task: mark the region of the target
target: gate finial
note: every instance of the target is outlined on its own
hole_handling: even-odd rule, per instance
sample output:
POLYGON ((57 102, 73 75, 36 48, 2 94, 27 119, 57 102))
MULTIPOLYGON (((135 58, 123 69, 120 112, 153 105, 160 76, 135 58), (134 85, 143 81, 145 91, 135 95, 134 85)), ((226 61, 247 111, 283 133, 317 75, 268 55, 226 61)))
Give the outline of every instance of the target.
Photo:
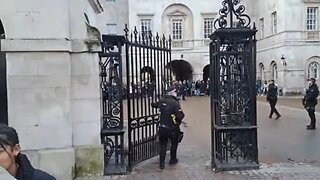
POLYGON ((125 39, 128 40, 128 33, 129 31, 128 26, 129 25, 125 24, 124 33, 125 31, 125 39))
POLYGON ((244 5, 240 5, 240 0, 223 0, 222 2, 222 6, 223 6, 219 11, 220 18, 219 16, 219 18, 215 20, 214 25, 215 29, 228 28, 232 28, 237 27, 235 28, 245 27, 249 27, 250 25, 251 20, 249 16, 246 14, 244 14, 245 8, 245 6, 244 5))
POLYGON ((138 32, 136 27, 135 25, 133 33, 134 35, 134 42, 137 43, 137 38, 138 32))
POLYGON ((156 38, 157 47, 160 47, 159 42, 159 35, 157 31, 156 38))
POLYGON ((166 48, 166 39, 164 33, 162 39, 163 48, 166 48))
POLYGON ((171 49, 172 41, 171 35, 169 35, 169 47, 167 48, 171 49))

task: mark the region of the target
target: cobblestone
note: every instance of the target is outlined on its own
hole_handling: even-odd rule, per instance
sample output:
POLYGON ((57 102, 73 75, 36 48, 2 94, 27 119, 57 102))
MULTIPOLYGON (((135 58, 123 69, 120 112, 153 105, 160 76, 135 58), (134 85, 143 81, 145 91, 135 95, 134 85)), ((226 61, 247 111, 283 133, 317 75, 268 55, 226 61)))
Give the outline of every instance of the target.
POLYGON ((263 160, 258 170, 218 172, 214 172, 211 166, 210 137, 208 138, 210 131, 208 116, 208 104, 204 98, 193 102, 189 99, 183 104, 183 108, 187 109, 187 127, 184 128, 185 133, 185 137, 179 147, 178 155, 180 163, 174 166, 169 166, 167 161, 165 170, 160 170, 158 166, 158 157, 153 158, 137 165, 132 173, 122 176, 94 177, 89 177, 77 178, 77 180, 320 180, 320 166, 317 149, 320 143, 319 138, 319 130, 312 132, 305 130, 305 125, 308 121, 307 116, 305 111, 301 109, 294 109, 299 107, 296 103, 301 102, 299 98, 291 100, 279 100, 279 108, 283 114, 283 118, 278 121, 268 119, 266 114, 269 108, 265 103, 258 103, 260 107, 258 111, 259 121, 259 145, 259 157, 263 160), (204 107, 200 110, 207 112, 195 113, 194 107, 204 107), (187 104, 191 101, 192 105, 187 104))

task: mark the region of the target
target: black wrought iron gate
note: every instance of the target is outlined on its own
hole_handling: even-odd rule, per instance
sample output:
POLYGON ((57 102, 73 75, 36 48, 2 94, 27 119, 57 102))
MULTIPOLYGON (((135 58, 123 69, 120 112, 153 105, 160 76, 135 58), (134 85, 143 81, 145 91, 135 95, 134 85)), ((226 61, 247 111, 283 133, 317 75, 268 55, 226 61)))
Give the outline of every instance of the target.
POLYGON ((129 98, 127 98, 128 112, 128 130, 129 152, 129 167, 131 167, 137 163, 158 155, 159 151, 158 145, 157 132, 159 121, 159 115, 157 111, 151 107, 151 103, 157 101, 163 94, 164 90, 171 80, 170 70, 166 66, 171 60, 171 40, 166 40, 165 36, 161 37, 157 34, 154 38, 150 32, 139 34, 136 28, 132 33, 128 34, 128 30, 126 30, 126 41, 125 45, 126 53, 126 71, 127 87, 129 87, 129 98))
POLYGON ((8 124, 8 116, 7 97, 7 78, 6 57, 6 53, 2 51, 1 44, 1 39, 4 39, 5 37, 4 27, 3 26, 1 20, 0 21, 0 123, 7 124, 8 124))
POLYGON ((102 50, 100 54, 100 68, 102 100, 102 124, 101 137, 105 152, 105 174, 115 174, 124 173, 128 167, 130 171, 134 165, 145 160, 155 156, 159 154, 157 130, 160 118, 157 110, 151 107, 151 103, 159 100, 167 86, 171 83, 172 74, 167 66, 171 61, 171 38, 167 39, 158 35, 152 36, 151 32, 145 32, 139 33, 136 28, 131 33, 126 27, 125 32, 125 36, 107 35, 103 35, 102 50), (127 128, 124 127, 124 122, 127 122, 127 128))
POLYGON ((255 82, 256 74, 255 70, 256 62, 256 41, 255 37, 256 31, 255 27, 250 28, 250 19, 248 15, 244 14, 245 7, 237 0, 223 0, 223 7, 219 12, 220 18, 215 21, 215 26, 216 30, 211 36, 210 50, 211 84, 211 99, 212 145, 212 165, 217 170, 233 170, 259 168, 258 158, 257 135, 256 106, 256 97, 255 82))

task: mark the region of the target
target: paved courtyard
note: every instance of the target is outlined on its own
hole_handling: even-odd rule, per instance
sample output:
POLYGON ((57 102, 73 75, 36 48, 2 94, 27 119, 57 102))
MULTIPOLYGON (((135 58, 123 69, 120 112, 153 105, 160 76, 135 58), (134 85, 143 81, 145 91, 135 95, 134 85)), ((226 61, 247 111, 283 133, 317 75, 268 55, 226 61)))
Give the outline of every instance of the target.
MULTIPOLYGON (((173 180, 177 179, 186 180, 225 179, 229 180, 238 179, 299 179, 303 180, 316 179, 320 179, 320 129, 313 131, 306 131, 306 125, 309 121, 307 114, 304 109, 293 103, 301 103, 301 99, 296 98, 296 100, 280 99, 278 109, 283 116, 278 120, 268 118, 269 106, 263 98, 258 98, 258 132, 259 160, 261 164, 259 170, 220 172, 216 173, 210 168, 211 139, 211 135, 210 131, 211 127, 210 120, 209 97, 192 97, 182 102, 182 106, 186 114, 185 123, 183 130, 185 133, 185 137, 179 148, 178 154, 179 160, 179 164, 175 166, 166 166, 165 170, 158 169, 158 157, 149 160, 139 164, 135 167, 133 172, 124 176, 96 177, 88 178, 78 178, 79 180, 92 179, 98 180, 101 179, 124 179, 135 180, 146 179, 144 180, 154 179, 173 180)), ((316 118, 320 119, 319 113, 316 118)), ((318 128, 320 128, 318 121, 318 128)))

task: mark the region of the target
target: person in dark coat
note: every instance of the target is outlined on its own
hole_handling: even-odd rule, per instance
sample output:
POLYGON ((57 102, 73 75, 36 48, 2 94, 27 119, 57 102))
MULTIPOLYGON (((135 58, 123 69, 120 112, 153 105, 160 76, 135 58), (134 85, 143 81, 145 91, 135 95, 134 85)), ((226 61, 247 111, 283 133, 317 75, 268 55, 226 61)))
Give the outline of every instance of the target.
POLYGON ((166 95, 161 99, 157 102, 150 104, 155 108, 160 108, 160 119, 159 130, 160 152, 160 163, 159 165, 160 169, 164 169, 165 165, 165 159, 167 148, 168 139, 171 143, 170 152, 170 156, 171 158, 168 164, 172 165, 178 163, 177 155, 177 151, 179 140, 179 135, 181 134, 180 127, 182 120, 185 116, 180 106, 179 101, 177 97, 177 91, 176 87, 172 86, 166 90, 166 95))
POLYGON ((274 112, 276 115, 276 119, 279 119, 281 116, 277 110, 275 106, 276 106, 278 93, 278 89, 276 85, 274 84, 274 80, 271 80, 269 86, 268 84, 267 96, 267 98, 266 96, 268 102, 269 102, 271 110, 270 111, 269 118, 271 119, 274 112))
POLYGON ((303 99, 303 104, 308 113, 309 116, 311 121, 309 125, 307 125, 307 130, 312 130, 316 129, 316 122, 315 111, 315 107, 317 104, 317 98, 319 95, 319 91, 318 87, 314 78, 310 78, 310 83, 308 88, 306 92, 306 94, 303 99))
POLYGON ((57 179, 43 171, 34 168, 31 164, 26 155, 22 154, 20 149, 19 140, 16 130, 14 128, 6 126, 7 125, 0 124, 0 165, 4 168, 13 176, 18 180, 55 180, 57 179))

